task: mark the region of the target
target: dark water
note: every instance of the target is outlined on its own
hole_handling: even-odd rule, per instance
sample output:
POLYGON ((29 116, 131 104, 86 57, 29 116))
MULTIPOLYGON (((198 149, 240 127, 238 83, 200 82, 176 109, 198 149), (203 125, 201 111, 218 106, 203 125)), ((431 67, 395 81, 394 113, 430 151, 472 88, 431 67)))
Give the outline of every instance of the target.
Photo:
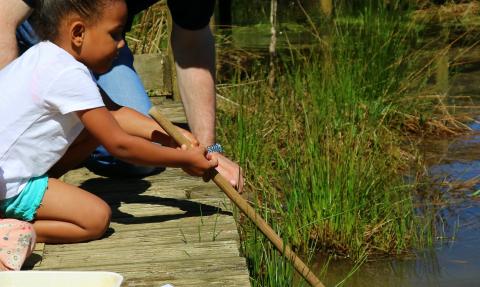
MULTIPOLYGON (((439 216, 442 229, 442 236, 437 239, 433 247, 428 250, 421 250, 409 258, 403 259, 387 259, 368 262, 361 266, 346 282, 345 286, 371 287, 380 286, 449 286, 467 287, 480 286, 480 56, 480 47, 475 47, 464 56, 470 60, 464 63, 466 68, 456 67, 456 74, 449 73, 448 83, 437 83, 447 96, 446 101, 447 105, 457 105, 456 113, 464 113, 475 119, 468 124, 472 130, 472 134, 445 139, 428 140, 421 145, 428 163, 428 172, 431 178, 437 183, 436 210, 439 216)), ((328 286, 334 286, 348 275, 353 267, 350 263, 343 261, 332 261, 330 265, 324 283, 328 286)), ((459 50, 452 50, 450 54, 455 55, 459 50)), ((318 267, 320 269, 323 261, 319 259, 318 267)))

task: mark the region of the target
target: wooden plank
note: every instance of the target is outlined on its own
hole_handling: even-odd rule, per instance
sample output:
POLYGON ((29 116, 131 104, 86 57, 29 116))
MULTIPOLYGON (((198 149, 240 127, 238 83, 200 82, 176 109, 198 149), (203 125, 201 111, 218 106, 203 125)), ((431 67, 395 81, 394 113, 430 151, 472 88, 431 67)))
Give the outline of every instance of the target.
POLYGON ((182 217, 174 220, 170 220, 159 223, 160 222, 147 222, 139 224, 123 223, 124 222, 119 223, 114 221, 111 222, 110 227, 118 232, 133 231, 147 229, 145 230, 168 229, 182 228, 190 226, 203 226, 226 225, 232 225, 232 229, 234 224, 231 216, 227 215, 206 216, 190 217, 182 217))
MULTIPOLYGON (((139 286, 160 286, 169 283, 175 286, 250 286, 248 271, 245 258, 240 256, 239 236, 229 200, 225 196, 213 183, 205 183, 200 179, 189 176, 179 169, 167 169, 161 173, 140 179, 124 178, 107 178, 95 175, 84 167, 70 172, 63 177, 64 181, 81 187, 97 195, 106 201, 112 207, 112 217, 109 229, 103 238, 89 242, 74 244, 38 245, 36 253, 28 260, 33 269, 40 270, 101 270, 117 272, 125 276, 124 287, 139 286)), ((181 121, 181 117, 172 113, 181 121)))
POLYGON ((159 110, 171 121, 175 123, 187 123, 187 118, 186 120, 185 112, 183 108, 183 104, 179 101, 164 101, 159 107, 158 105, 159 110))
POLYGON ((229 286, 233 287, 246 286, 250 286, 248 280, 243 277, 245 276, 241 276, 231 277, 229 276, 228 278, 224 277, 220 278, 214 278, 206 280, 199 279, 189 280, 177 280, 159 283, 158 285, 151 282, 142 280, 143 281, 135 281, 135 285, 130 285, 130 282, 127 282, 121 286, 125 287, 129 287, 133 286, 138 287, 153 287, 151 286, 157 287, 161 287, 165 283, 170 283, 174 285, 172 286, 179 287, 192 287, 207 286, 212 287, 229 286))
POLYGON ((223 197, 223 193, 212 183, 204 183, 203 180, 189 176, 179 169, 167 169, 159 174, 141 179, 123 178, 107 178, 96 175, 85 168, 81 168, 72 171, 65 175, 63 180, 68 183, 79 186, 98 195, 109 194, 118 194, 123 192, 127 192, 135 194, 158 195, 185 199, 189 198, 212 197, 223 197))
MULTIPOLYGON (((225 213, 230 214, 229 211, 222 210, 220 206, 226 206, 226 199, 222 198, 210 198, 206 199, 204 198, 192 200, 182 200, 171 198, 158 198, 160 199, 136 203, 132 203, 122 204, 118 209, 119 212, 126 213, 137 217, 157 215, 163 215, 186 214, 184 215, 192 214, 196 216, 209 215, 219 213, 225 213)), ((113 214, 113 218, 118 217, 117 214, 113 214)))
POLYGON ((163 54, 136 54, 134 62, 134 67, 141 79, 146 90, 156 95, 160 95, 171 96, 173 93, 172 89, 172 85, 171 70, 169 60, 167 55, 163 54))
POLYGON ((112 249, 112 242, 115 242, 115 248, 123 248, 127 249, 132 246, 157 245, 167 246, 166 245, 202 243, 210 242, 231 241, 235 241, 239 239, 238 234, 234 226, 227 225, 221 226, 195 227, 183 227, 175 229, 163 229, 135 231, 127 231, 120 233, 115 233, 105 238, 86 243, 82 243, 63 245, 53 245, 49 247, 47 253, 50 255, 63 252, 67 251, 71 252, 81 252, 105 249, 112 249))
POLYGON ((22 269, 28 269, 26 270, 32 269, 35 265, 40 265, 44 255, 44 251, 45 245, 44 243, 36 243, 34 247, 34 249, 31 255, 25 261, 22 267, 22 269))
POLYGON ((228 257, 238 257, 238 243, 235 239, 230 241, 222 241, 180 244, 156 245, 150 243, 124 247, 117 247, 115 242, 104 252, 91 251, 84 248, 81 250, 77 250, 66 247, 61 250, 58 248, 51 250, 47 248, 40 268, 57 269, 92 267, 96 267, 100 268, 105 265, 140 263, 179 261, 184 260, 188 261, 201 258, 207 258, 216 259, 228 257), (162 256, 155 256, 160 253, 162 256))

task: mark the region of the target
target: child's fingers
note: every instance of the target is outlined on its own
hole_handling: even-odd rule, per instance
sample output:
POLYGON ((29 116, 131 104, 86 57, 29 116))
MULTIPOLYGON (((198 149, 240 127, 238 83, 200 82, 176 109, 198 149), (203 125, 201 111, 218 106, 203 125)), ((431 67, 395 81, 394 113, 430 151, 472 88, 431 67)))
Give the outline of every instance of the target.
POLYGON ((218 165, 218 159, 216 158, 211 158, 213 159, 209 160, 210 166, 210 168, 216 168, 218 165))
POLYGON ((218 166, 219 160, 218 162, 218 158, 215 154, 211 153, 207 153, 206 155, 206 159, 209 161, 211 169, 212 168, 214 168, 218 166))
POLYGON ((206 156, 207 160, 211 160, 213 157, 214 156, 210 153, 207 153, 206 156))
POLYGON ((212 178, 213 178, 215 172, 215 168, 217 167, 219 162, 217 157, 210 153, 206 153, 205 157, 208 161, 209 166, 208 171, 207 169, 202 177, 205 182, 207 182, 212 178))

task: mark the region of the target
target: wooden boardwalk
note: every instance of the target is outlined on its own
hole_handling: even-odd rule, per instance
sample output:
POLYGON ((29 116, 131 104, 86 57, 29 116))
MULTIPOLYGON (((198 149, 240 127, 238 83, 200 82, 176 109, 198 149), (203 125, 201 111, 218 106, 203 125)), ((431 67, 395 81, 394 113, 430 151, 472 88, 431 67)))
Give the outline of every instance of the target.
MULTIPOLYGON (((37 251, 28 259, 27 266, 35 270, 90 270, 118 272, 124 276, 123 287, 144 286, 161 286, 168 283, 177 286, 250 286, 249 277, 245 259, 239 254, 239 236, 229 200, 213 183, 205 183, 200 179, 191 177, 177 169, 168 169, 158 174, 141 179, 125 178, 106 178, 93 174, 84 167, 70 172, 63 177, 66 182, 80 186, 96 194, 108 202, 112 209, 112 221, 105 237, 99 240, 85 243, 61 245, 49 245, 37 244, 37 251)), ((163 110, 168 112, 171 118, 179 120, 181 116, 174 104, 163 110)))

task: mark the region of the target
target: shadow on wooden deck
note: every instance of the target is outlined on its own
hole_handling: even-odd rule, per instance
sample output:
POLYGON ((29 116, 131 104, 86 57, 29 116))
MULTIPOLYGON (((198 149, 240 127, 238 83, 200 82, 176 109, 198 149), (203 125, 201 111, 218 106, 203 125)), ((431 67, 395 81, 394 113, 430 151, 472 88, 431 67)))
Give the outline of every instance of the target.
POLYGON ((168 283, 176 286, 250 286, 246 260, 239 253, 239 236, 228 198, 212 183, 205 183, 200 179, 189 176, 179 169, 168 169, 155 175, 140 179, 128 178, 107 178, 95 175, 84 167, 67 173, 62 180, 80 186, 104 199, 112 207, 112 218, 109 230, 103 238, 86 243, 50 245, 37 244, 35 253, 27 260, 26 269, 43 270, 93 270, 118 272, 124 276, 123 287, 144 286, 161 286, 168 283))

